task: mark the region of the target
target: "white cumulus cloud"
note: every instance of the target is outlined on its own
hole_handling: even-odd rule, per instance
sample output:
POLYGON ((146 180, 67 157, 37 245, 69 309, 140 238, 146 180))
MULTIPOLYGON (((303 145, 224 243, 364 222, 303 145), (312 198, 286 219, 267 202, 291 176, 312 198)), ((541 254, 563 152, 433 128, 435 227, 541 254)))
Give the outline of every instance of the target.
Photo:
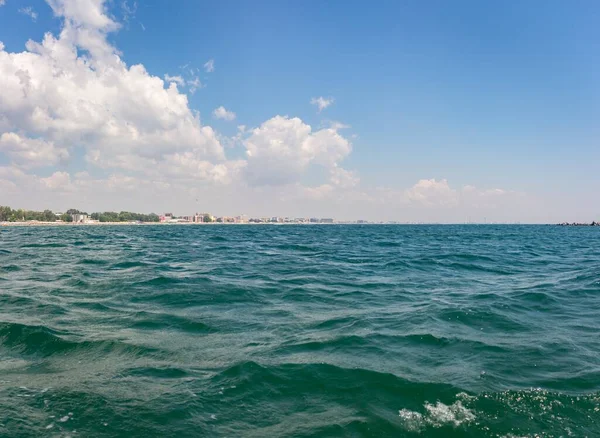
POLYGON ((165 74, 164 77, 165 81, 171 83, 175 83, 178 85, 183 87, 186 83, 182 76, 178 75, 172 76, 168 74, 165 74))
POLYGON ((223 106, 220 106, 213 111, 213 115, 215 118, 230 121, 235 120, 236 116, 235 112, 230 111, 226 110, 223 106))
POLYGON ((213 59, 209 59, 204 65, 204 68, 206 72, 210 73, 214 72, 215 68, 215 63, 213 59))
POLYGON ((350 188, 354 187, 358 185, 360 181, 359 177, 353 172, 349 171, 335 165, 330 172, 330 180, 333 185, 342 188, 350 188))
POLYGON ((189 84, 189 89, 191 94, 194 94, 198 89, 203 87, 203 85, 198 77, 193 77, 187 81, 188 86, 189 84))
MULTIPOLYGON (((64 151, 80 146, 85 149, 88 162, 101 167, 134 171, 154 175, 168 158, 184 152, 218 167, 226 160, 224 150, 212 128, 201 125, 198 114, 190 109, 186 95, 179 92, 175 83, 166 84, 161 78, 149 74, 142 64, 129 66, 122 60, 117 49, 107 41, 107 32, 117 29, 118 25, 106 14, 103 0, 48 0, 56 15, 64 17, 63 29, 57 37, 48 32, 41 43, 29 41, 24 52, 10 53, 0 48, 0 128, 26 138, 44 140, 45 151, 49 150, 49 145, 60 145, 61 156, 69 156, 64 151)), ((40 157, 17 151, 14 141, 8 154, 24 166, 27 156, 31 156, 31 166, 39 165, 40 157)), ((198 180, 214 174, 210 172, 198 172, 198 180)))
POLYGON ((20 10, 17 11, 22 14, 26 15, 30 17, 33 22, 37 21, 38 15, 36 11, 30 6, 29 6, 18 9, 20 10))
POLYGON ((458 192, 450 187, 446 179, 437 180, 435 179, 421 179, 413 186, 405 192, 406 197, 409 201, 423 204, 428 206, 435 205, 455 205, 458 201, 458 192))
POLYGON ((49 142, 42 139, 25 138, 13 132, 5 132, 0 137, 0 151, 5 153, 12 159, 13 163, 26 168, 33 167, 51 166, 68 159, 69 155, 68 151, 64 148, 56 147, 53 142, 49 142))
POLYGON ((319 113, 334 103, 334 98, 330 97, 329 98, 325 98, 321 96, 321 97, 316 98, 312 98, 310 102, 313 105, 317 106, 318 110, 319 113))
POLYGON ((138 7, 137 1, 135 1, 130 5, 127 0, 123 0, 121 4, 121 8, 123 16, 123 20, 127 23, 129 22, 131 18, 135 18, 135 15, 137 11, 137 7, 138 7))
POLYGON ((259 127, 252 130, 250 136, 243 142, 246 149, 248 165, 246 169, 246 176, 252 184, 284 184, 297 181, 300 175, 312 164, 316 164, 329 168, 333 168, 352 151, 351 143, 334 129, 323 129, 313 132, 311 126, 304 123, 301 119, 277 116, 265 122, 259 127))
POLYGON ((40 180, 47 188, 54 190, 66 190, 70 189, 71 182, 70 175, 66 172, 54 172, 50 177, 44 178, 40 180))
POLYGON ((471 185, 465 185, 461 188, 453 188, 446 179, 422 179, 405 191, 400 197, 402 201, 426 207, 454 207, 459 206, 492 207, 496 206, 498 201, 508 197, 517 198, 520 194, 502 189, 497 188, 491 189, 481 189, 471 185))

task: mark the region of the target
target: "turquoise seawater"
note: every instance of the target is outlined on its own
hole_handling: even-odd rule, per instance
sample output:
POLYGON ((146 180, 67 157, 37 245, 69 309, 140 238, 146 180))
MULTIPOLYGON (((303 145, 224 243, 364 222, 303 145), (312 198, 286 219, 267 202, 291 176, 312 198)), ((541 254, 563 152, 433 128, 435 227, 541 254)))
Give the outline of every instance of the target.
POLYGON ((5 227, 0 230, 0 437, 7 437, 461 437, 600 437, 600 229, 545 226, 289 226, 223 226, 5 227))

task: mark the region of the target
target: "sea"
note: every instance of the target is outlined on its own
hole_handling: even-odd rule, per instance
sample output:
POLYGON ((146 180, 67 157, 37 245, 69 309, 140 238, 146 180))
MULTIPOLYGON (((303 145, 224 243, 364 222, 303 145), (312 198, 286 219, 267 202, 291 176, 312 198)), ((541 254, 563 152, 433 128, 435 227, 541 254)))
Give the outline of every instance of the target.
POLYGON ((0 227, 0 437, 600 437, 600 228, 517 225, 144 225, 136 226, 80 226, 0 227))

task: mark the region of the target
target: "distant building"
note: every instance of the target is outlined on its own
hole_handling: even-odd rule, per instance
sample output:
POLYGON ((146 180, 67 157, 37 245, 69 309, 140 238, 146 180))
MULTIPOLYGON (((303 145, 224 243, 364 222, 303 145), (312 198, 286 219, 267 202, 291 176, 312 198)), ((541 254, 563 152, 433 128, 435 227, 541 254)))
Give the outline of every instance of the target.
POLYGON ((198 222, 202 223, 203 222, 215 222, 216 219, 212 214, 208 213, 203 213, 201 214, 196 214, 196 219, 197 217, 198 222))
POLYGON ((72 214, 73 222, 74 223, 83 223, 87 222, 88 218, 88 215, 84 214, 74 214, 73 216, 72 214))
POLYGON ((334 219, 330 218, 324 218, 319 221, 322 223, 326 223, 330 224, 334 223, 334 219))
POLYGON ((174 221, 172 213, 165 213, 164 215, 159 217, 159 221, 162 223, 174 222, 172 221, 174 221))

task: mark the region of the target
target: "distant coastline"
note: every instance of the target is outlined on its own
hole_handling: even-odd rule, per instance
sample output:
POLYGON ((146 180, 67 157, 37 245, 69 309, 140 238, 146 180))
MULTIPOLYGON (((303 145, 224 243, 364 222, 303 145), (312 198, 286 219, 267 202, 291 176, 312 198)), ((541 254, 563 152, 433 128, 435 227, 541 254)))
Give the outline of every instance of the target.
POLYGON ((408 226, 423 225, 439 225, 454 226, 458 225, 481 226, 489 225, 493 226, 530 225, 538 225, 568 227, 600 227, 600 222, 584 223, 561 223, 557 224, 545 223, 530 223, 526 224, 518 223, 435 223, 413 222, 383 222, 349 221, 321 222, 312 223, 310 222, 212 222, 208 223, 202 222, 84 222, 80 223, 66 222, 18 221, 0 222, 0 227, 83 227, 106 226, 177 226, 181 225, 186 226, 233 226, 237 225, 268 226, 305 225, 305 226, 326 225, 400 225, 408 226))
MULTIPOLYGON (((19 221, 14 221, 10 222, 0 222, 0 227, 5 226, 9 227, 24 226, 37 227, 35 226, 80 227, 107 226, 175 226, 179 225, 190 226, 224 226, 247 225, 273 225, 277 226, 282 225, 339 225, 343 224, 347 225, 351 224, 362 225, 368 224, 373 225, 377 224, 382 225, 399 225, 401 223, 383 222, 362 222, 350 221, 346 222, 342 221, 338 222, 319 222, 315 223, 305 222, 241 222, 177 222, 79 222, 81 223, 65 222, 19 221)), ((418 224, 403 224, 400 225, 416 225, 418 224)))
POLYGON ((594 222, 588 223, 575 223, 577 222, 570 223, 566 222, 557 224, 559 226, 579 227, 584 226, 584 227, 591 226, 600 226, 600 222, 592 221, 594 222))
MULTIPOLYGON (((27 226, 31 227, 42 226, 111 226, 122 225, 126 226, 145 225, 286 225, 326 225, 341 224, 348 225, 352 224, 359 225, 473 225, 477 226, 486 225, 526 225, 519 222, 512 223, 484 222, 462 222, 450 223, 409 221, 405 222, 395 221, 371 221, 362 219, 350 220, 340 220, 330 217, 323 218, 315 217, 284 217, 280 216, 266 217, 250 217, 246 215, 230 216, 214 216, 209 213, 196 213, 192 215, 177 216, 170 212, 160 215, 153 213, 146 214, 124 211, 118 212, 110 211, 89 213, 75 209, 70 209, 63 213, 56 213, 50 210, 38 211, 18 209, 0 205, 0 227, 9 226, 27 226)), ((574 222, 526 224, 533 225, 580 227, 600 226, 600 221, 593 221, 589 223, 574 222)))

